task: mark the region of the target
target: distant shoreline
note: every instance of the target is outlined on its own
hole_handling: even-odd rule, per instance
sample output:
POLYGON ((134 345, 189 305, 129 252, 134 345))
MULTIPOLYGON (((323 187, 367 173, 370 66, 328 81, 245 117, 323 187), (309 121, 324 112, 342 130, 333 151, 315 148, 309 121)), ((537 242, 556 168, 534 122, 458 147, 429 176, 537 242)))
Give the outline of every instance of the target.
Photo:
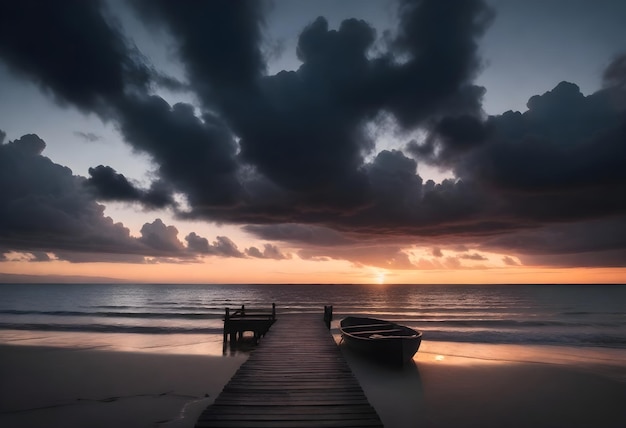
POLYGON ((249 283, 235 282, 231 283, 221 282, 169 282, 135 281, 106 277, 76 276, 47 276, 0 273, 0 286, 4 284, 23 284, 46 285, 79 284, 87 285, 91 284, 106 285, 161 285, 165 286, 172 285, 197 285, 214 286, 225 285, 233 286, 256 285, 287 285, 300 286, 333 285, 346 286, 346 285, 383 287, 402 286, 427 286, 431 285, 454 286, 498 286, 535 285, 539 286, 576 285, 626 285, 626 282, 556 282, 552 283, 542 282, 533 283, 523 282, 501 283, 497 282, 491 283, 480 282, 462 283, 440 283, 436 282, 406 283, 394 283, 380 284, 371 282, 355 283, 348 283, 290 282, 279 282, 249 283))

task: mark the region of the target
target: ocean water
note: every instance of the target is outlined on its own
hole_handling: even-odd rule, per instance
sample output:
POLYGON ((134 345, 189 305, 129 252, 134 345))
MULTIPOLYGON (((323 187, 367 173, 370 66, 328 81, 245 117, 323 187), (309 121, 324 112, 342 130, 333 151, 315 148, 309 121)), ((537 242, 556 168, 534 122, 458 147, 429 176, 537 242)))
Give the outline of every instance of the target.
POLYGON ((196 334, 221 335, 225 307, 236 308, 243 304, 249 308, 270 310, 272 301, 276 306, 278 315, 295 312, 322 313, 324 305, 334 305, 335 326, 346 315, 366 315, 396 321, 423 331, 424 341, 556 345, 626 349, 626 285, 305 285, 269 285, 57 284, 0 284, 0 330, 146 334, 196 334))

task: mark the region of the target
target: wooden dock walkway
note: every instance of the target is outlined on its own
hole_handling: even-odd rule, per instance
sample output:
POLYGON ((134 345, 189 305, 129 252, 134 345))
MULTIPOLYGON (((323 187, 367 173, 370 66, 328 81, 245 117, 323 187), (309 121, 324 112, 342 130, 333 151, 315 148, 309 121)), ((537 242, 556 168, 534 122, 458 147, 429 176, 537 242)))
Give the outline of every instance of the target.
POLYGON ((279 317, 269 332, 247 361, 243 364, 211 406, 207 407, 196 423, 196 428, 215 427, 234 428, 238 427, 255 428, 284 427, 383 427, 379 417, 366 398, 360 386, 340 352, 321 315, 284 315, 279 317))

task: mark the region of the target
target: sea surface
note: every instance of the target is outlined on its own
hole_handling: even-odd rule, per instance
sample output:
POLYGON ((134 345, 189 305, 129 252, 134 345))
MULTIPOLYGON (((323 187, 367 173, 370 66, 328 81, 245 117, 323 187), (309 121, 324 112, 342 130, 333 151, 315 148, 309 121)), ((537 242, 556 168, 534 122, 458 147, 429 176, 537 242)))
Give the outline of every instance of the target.
POLYGON ((310 285, 241 285, 87 284, 0 284, 0 331, 117 333, 161 335, 173 334, 177 335, 198 334, 221 336, 225 307, 236 308, 244 304, 249 308, 270 310, 272 302, 276 304, 278 316, 289 313, 323 313, 323 305, 334 305, 334 328, 339 320, 348 315, 365 315, 396 321, 421 330, 426 341, 465 342, 493 344, 525 344, 626 349, 626 285, 310 285))

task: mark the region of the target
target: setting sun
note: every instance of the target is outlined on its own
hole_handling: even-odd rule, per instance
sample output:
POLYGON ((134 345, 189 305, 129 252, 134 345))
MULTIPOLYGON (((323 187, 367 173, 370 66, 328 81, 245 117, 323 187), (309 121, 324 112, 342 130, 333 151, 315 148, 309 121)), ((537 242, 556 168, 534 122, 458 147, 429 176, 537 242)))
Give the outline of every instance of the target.
POLYGON ((379 272, 376 277, 377 283, 380 284, 385 284, 386 273, 384 272, 379 272))

